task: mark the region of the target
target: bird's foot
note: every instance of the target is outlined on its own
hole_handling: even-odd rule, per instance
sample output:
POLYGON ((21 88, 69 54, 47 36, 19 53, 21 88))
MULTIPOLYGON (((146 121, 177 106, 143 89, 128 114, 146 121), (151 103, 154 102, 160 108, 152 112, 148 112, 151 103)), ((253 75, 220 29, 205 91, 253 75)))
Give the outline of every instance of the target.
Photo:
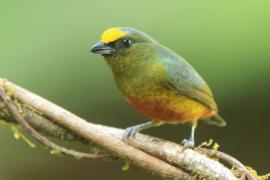
POLYGON ((134 138, 136 133, 137 133, 137 128, 135 127, 130 127, 126 128, 123 134, 122 140, 123 139, 125 141, 131 138, 134 138))
POLYGON ((195 144, 194 140, 186 139, 184 139, 181 143, 182 147, 183 145, 183 150, 190 148, 192 148, 196 145, 195 144))
POLYGON ((149 122, 141 124, 140 124, 130 127, 126 128, 123 134, 123 135, 122 139, 124 140, 128 140, 130 138, 134 138, 137 132, 141 132, 139 131, 150 128, 155 126, 158 124, 155 122, 149 122))

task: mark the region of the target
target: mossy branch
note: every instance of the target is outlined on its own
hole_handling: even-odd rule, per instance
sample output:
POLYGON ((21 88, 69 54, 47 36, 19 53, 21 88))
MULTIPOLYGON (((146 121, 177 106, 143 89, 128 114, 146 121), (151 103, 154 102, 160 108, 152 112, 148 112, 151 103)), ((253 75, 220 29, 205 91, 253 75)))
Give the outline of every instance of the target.
MULTIPOLYGON (((0 101, 0 119, 4 119, 7 123, 14 123, 18 122, 29 134, 36 138, 46 138, 44 136, 51 136, 71 141, 72 140, 79 141, 85 144, 91 144, 94 148, 101 147, 108 156, 119 158, 138 166, 152 173, 168 179, 222 179, 226 180, 237 179, 240 177, 248 179, 256 179, 252 173, 243 165, 237 160, 230 156, 218 151, 200 147, 193 149, 184 149, 177 144, 157 138, 145 135, 138 134, 127 143, 121 140, 123 130, 116 128, 91 123, 78 117, 64 109, 26 90, 6 80, 0 79, 0 93, 2 101, 0 101), (217 158, 231 164, 235 168, 241 173, 236 174, 231 170, 220 162, 216 160, 217 158), (37 137, 35 133, 39 134, 37 137)), ((64 147, 59 148, 57 144, 53 144, 57 146, 49 146, 53 149, 58 149, 62 152, 64 147)), ((101 157, 97 155, 90 158, 96 158, 101 157)), ((49 144, 39 141, 43 144, 49 144)))

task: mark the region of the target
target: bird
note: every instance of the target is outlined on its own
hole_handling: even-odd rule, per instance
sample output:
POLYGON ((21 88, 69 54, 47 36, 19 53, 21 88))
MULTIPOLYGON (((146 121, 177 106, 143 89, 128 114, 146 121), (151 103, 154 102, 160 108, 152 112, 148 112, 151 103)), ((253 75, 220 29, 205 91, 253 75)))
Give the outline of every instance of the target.
POLYGON ((118 88, 127 102, 143 115, 151 121, 126 128, 123 134, 123 139, 128 140, 133 137, 139 132, 146 129, 164 124, 182 124, 187 123, 191 125, 191 132, 189 138, 183 140, 181 144, 185 147, 195 147, 195 130, 199 120, 214 125, 222 127, 226 125, 226 121, 218 114, 218 108, 211 90, 203 78, 198 73, 184 58, 162 44, 147 34, 137 29, 129 27, 113 27, 106 30, 102 33, 99 41, 90 48, 91 53, 101 54, 111 69, 113 76, 118 88))

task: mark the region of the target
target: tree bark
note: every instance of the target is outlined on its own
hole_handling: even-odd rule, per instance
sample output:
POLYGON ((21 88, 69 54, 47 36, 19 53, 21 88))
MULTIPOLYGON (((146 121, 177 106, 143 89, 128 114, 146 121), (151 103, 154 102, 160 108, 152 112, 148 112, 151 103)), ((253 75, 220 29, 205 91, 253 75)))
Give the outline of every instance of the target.
MULTIPOLYGON (((18 103, 18 108, 29 125, 37 131, 42 133, 47 136, 52 136, 67 140, 74 140, 79 141, 85 144, 92 143, 104 149, 110 156, 122 159, 142 168, 143 169, 164 178, 173 179, 212 179, 231 180, 238 179, 231 170, 220 162, 210 157, 219 157, 236 167, 243 172, 243 177, 250 179, 255 179, 251 173, 238 161, 229 155, 225 156, 220 152, 214 150, 201 148, 189 149, 183 149, 180 145, 161 139, 145 135, 139 133, 133 138, 126 142, 122 140, 123 130, 116 128, 103 125, 94 124, 83 119, 58 106, 57 105, 6 80, 0 79, 0 87, 5 90, 12 100, 10 101, 14 104, 18 103)), ((10 123, 15 123, 18 117, 14 117, 14 113, 6 111, 7 103, 2 99, 0 109, 0 117, 10 123)))

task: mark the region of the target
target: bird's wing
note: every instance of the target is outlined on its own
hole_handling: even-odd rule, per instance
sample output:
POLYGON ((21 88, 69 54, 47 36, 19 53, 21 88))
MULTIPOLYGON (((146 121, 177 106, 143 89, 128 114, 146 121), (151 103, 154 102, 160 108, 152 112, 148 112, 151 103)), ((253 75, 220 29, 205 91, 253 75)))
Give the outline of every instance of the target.
POLYGON ((181 94, 194 99, 204 104, 213 110, 217 112, 218 111, 216 103, 215 103, 213 95, 210 89, 207 84, 203 79, 187 61, 183 58, 174 53, 169 51, 170 52, 165 54, 163 53, 160 58, 162 59, 165 66, 165 79, 164 84, 169 88, 177 93, 181 94))

